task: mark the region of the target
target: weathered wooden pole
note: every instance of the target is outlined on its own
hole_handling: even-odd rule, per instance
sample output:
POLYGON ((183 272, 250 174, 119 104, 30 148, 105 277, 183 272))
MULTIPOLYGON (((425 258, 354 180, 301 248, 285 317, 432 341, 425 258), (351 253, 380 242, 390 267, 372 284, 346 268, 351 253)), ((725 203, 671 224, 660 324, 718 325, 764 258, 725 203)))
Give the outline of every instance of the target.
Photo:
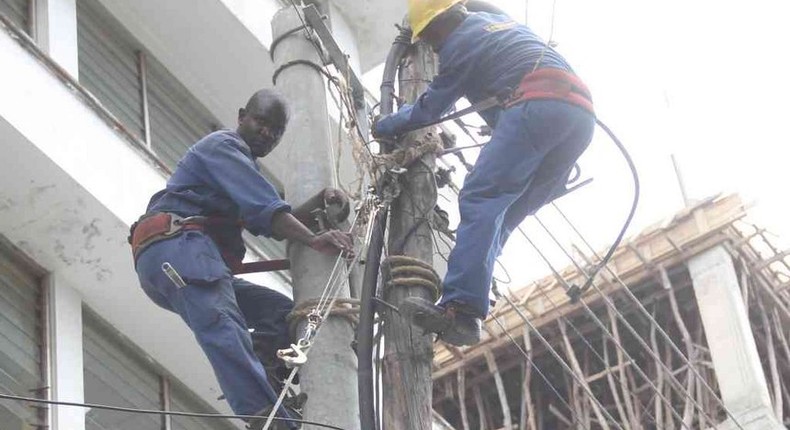
MULTIPOLYGON (((432 337, 411 326, 409 322, 392 311, 386 311, 384 328, 385 346, 383 376, 383 423, 385 429, 430 430, 432 418, 432 370, 431 365, 433 354, 432 337)), ((435 156, 429 153, 410 166, 400 177, 401 194, 392 204, 388 247, 390 255, 406 255, 433 265, 433 241, 428 220, 436 204, 436 193, 434 175, 435 156)), ((402 66, 400 76, 400 97, 412 103, 425 89, 437 70, 437 59, 426 45, 418 44, 410 48, 402 66)), ((417 296, 433 300, 433 293, 424 287, 397 287, 385 290, 384 299, 397 307, 406 297, 417 296)), ((400 142, 403 147, 417 145, 431 138, 436 138, 435 132, 429 136, 430 130, 420 130, 409 134, 400 142)))

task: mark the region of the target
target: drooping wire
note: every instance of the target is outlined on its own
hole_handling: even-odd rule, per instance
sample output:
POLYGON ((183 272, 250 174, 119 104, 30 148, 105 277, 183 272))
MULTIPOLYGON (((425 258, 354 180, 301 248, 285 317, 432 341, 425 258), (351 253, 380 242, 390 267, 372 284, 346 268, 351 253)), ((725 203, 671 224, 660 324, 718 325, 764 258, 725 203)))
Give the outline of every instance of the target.
MULTIPOLYGON (((244 420, 259 419, 263 416, 223 414, 200 413, 172 411, 141 409, 98 404, 49 400, 27 397, 5 394, 0 393, 0 399, 10 400, 40 404, 75 407, 90 409, 106 410, 133 414, 171 416, 218 419, 239 419, 244 420)), ((312 421, 293 418, 277 417, 272 414, 270 418, 277 421, 303 424, 316 426, 329 429, 340 430, 346 430, 340 427, 328 424, 312 421)))
MULTIPOLYGON (((585 426, 583 421, 578 419, 578 415, 574 410, 574 409, 551 382, 546 375, 529 356, 527 352, 521 346, 513 337, 495 314, 493 311, 489 314, 504 334, 508 337, 511 342, 519 351, 528 363, 539 375, 550 389, 571 414, 573 422, 578 424, 589 430, 590 426, 585 426)), ((525 336, 529 336, 528 332, 525 336)))
POLYGON ((560 355, 547 339, 546 339, 513 302, 505 295, 496 292, 498 298, 504 297, 505 299, 521 318, 524 322, 536 336, 550 353, 567 373, 568 373, 587 395, 598 407, 606 419, 621 430, 623 430, 622 426, 615 420, 604 406, 600 402, 587 384, 582 381, 580 376, 571 368, 569 364, 564 361, 560 355))
MULTIPOLYGON (((622 239, 634 215, 638 203, 639 189, 638 175, 636 174, 636 170, 632 160, 631 160, 630 156, 625 148, 622 144, 605 124, 597 120, 597 121, 612 138, 625 157, 631 170, 633 176, 635 180, 635 197, 630 211, 625 224, 623 225, 616 241, 602 261, 596 268, 598 270, 606 265, 622 239)), ((625 352, 625 350, 608 331, 599 319, 598 321, 597 321, 615 344, 625 352)), ((585 285, 590 283, 597 273, 595 270, 588 279, 585 285)), ((642 373, 643 377, 648 383, 653 383, 639 368, 638 370, 642 373)), ((659 396, 661 396, 664 402, 671 404, 664 396, 656 391, 659 396)), ((555 270, 548 260, 544 257, 544 259, 555 272, 555 276, 558 276, 555 270)), ((530 240, 519 226, 519 229, 528 241, 530 240)), ((539 249, 530 241, 535 249, 540 253, 539 249)), ((671 406, 670 408, 677 417, 677 413, 671 406)), ((570 324, 578 334, 578 331, 572 323, 570 324)), ((590 345, 590 349, 594 351, 598 355, 596 350, 590 345)), ((590 313, 595 316, 595 314, 588 308, 587 308, 590 313)), ((688 392, 685 392, 686 397, 689 399, 688 392)), ((690 401, 695 402, 695 400, 691 397, 690 401)), ((615 308, 614 310, 619 314, 619 311, 615 308)), ((675 380, 674 380, 675 384, 680 384, 675 380)), ((700 409, 704 415, 706 412, 700 409)), ((652 387, 656 390, 657 390, 657 387, 652 387)), ((700 408, 698 404, 696 406, 700 408)), ((562 279, 561 276, 558 278, 562 279)), ((598 357, 602 360, 604 359, 598 357)), ((663 362, 661 362, 662 366, 663 362)), ((629 327, 628 323, 626 322, 629 327)))
MULTIPOLYGON (((525 358, 546 383, 550 389, 571 413, 574 422, 583 425, 583 422, 579 420, 574 410, 567 401, 562 396, 557 389, 551 382, 545 374, 529 356, 507 330, 499 320, 492 309, 490 315, 494 320, 506 336, 508 337, 512 344, 516 346, 525 358)), ((439 255, 447 262, 448 258, 441 251, 437 245, 436 252, 439 255)), ((432 227, 431 230, 435 240, 437 233, 432 227)), ((593 401, 597 401, 596 397, 592 396, 593 401)), ((498 291, 493 292, 499 297, 498 291)), ((538 332, 533 327, 533 331, 538 332)), ((572 373, 571 377, 574 377, 574 373, 572 373)), ((584 394, 588 394, 586 390, 584 394)), ((586 427, 589 430, 589 427, 586 427)))
MULTIPOLYGON (((708 392, 712 394, 717 403, 734 423, 742 430, 743 428, 726 406, 722 400, 718 397, 715 391, 686 356, 682 352, 675 342, 650 313, 633 293, 615 271, 607 265, 602 265, 621 287, 630 300, 636 304, 642 315, 646 317, 652 326, 654 326, 670 347, 681 359, 694 375, 695 377, 708 392)), ((595 257, 600 259, 600 255, 597 252, 565 214, 555 203, 553 206, 575 233, 590 250, 595 257)), ((601 293, 602 296, 606 296, 601 293)))
POLYGON ((618 148, 627 163, 632 176, 634 187, 634 193, 631 207, 627 217, 618 235, 599 264, 594 267, 585 283, 579 290, 582 295, 591 285, 594 279, 600 271, 611 259, 625 235, 634 217, 638 205, 641 192, 640 189, 640 182, 637 170, 629 153, 625 147, 609 127, 596 117, 596 122, 609 136, 618 148))
MULTIPOLYGON (((541 292, 552 305, 553 309, 557 313, 561 320, 565 322, 579 337, 585 345, 601 363, 605 365, 605 360, 589 341, 583 336, 574 323, 564 316, 559 313, 558 307, 551 297, 546 294, 542 289, 541 292)), ((662 400, 664 403, 669 405, 672 410, 676 415, 677 418, 681 418, 680 417, 672 406, 671 402, 662 396, 662 400)), ((650 419, 656 420, 644 405, 641 405, 645 411, 645 413, 650 419)), ((607 332, 611 341, 622 348, 613 336, 607 332)), ((561 277, 554 267, 549 263, 548 263, 551 269, 553 270, 556 277, 561 277)), ((497 262, 503 269, 505 267, 497 258, 497 262)), ((619 378, 616 374, 612 374, 613 378, 619 380, 619 378)), ((519 231, 526 236, 520 226, 519 231)), ((458 194, 456 190, 451 188, 456 194, 458 194)), ((447 257, 442 256, 447 262, 447 257)), ((649 382, 650 379, 644 378, 649 382)), ((533 244, 532 244, 537 249, 538 248, 533 244)))
MULTIPOLYGON (((669 405, 674 416, 680 420, 683 426, 682 418, 672 406, 671 400, 667 399, 663 394, 659 392, 658 388, 655 384, 637 364, 636 360, 632 358, 620 341, 618 341, 605 325, 585 302, 582 299, 580 302, 584 308, 590 315, 602 331, 606 338, 630 360, 639 374, 665 404, 669 405)), ((599 354, 586 338, 570 320, 559 312, 559 307, 555 301, 543 289, 539 288, 540 292, 543 296, 551 305, 553 310, 561 320, 568 324, 579 337, 602 363, 606 363, 605 359, 599 354)), ((570 287, 561 275, 537 246, 526 234, 522 228, 516 228, 550 268, 556 279, 562 283, 567 291, 570 287)), ((680 394, 693 401, 693 399, 685 390, 681 388, 680 394)), ((648 415, 655 420, 648 411, 649 409, 641 405, 648 415)), ((614 379, 618 376, 613 374, 614 379)), ((619 314, 619 310, 614 311, 619 314)))

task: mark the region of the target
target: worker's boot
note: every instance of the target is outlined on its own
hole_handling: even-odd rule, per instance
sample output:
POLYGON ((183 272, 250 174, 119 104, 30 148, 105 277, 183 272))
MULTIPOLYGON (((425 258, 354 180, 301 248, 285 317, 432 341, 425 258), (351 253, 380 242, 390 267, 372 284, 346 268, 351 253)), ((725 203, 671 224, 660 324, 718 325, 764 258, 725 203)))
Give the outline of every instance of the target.
POLYGON ((425 299, 418 297, 407 297, 399 307, 400 314, 410 320, 412 324, 421 328, 426 332, 437 333, 439 338, 445 342, 457 346, 473 345, 480 341, 481 331, 481 319, 476 317, 472 311, 462 304, 452 302, 444 305, 437 305, 425 299))

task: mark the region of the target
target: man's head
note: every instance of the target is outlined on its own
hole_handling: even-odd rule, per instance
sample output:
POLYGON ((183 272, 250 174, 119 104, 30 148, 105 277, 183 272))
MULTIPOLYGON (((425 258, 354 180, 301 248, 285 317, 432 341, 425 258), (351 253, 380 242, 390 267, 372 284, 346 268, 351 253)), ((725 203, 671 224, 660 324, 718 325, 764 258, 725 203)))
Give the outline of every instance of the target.
POLYGON ((249 100, 244 108, 239 109, 237 132, 247 144, 255 157, 263 157, 272 151, 277 145, 285 130, 289 115, 287 106, 283 98, 273 90, 263 89, 256 92, 249 100))
POLYGON ((409 7, 409 19, 413 34, 412 41, 422 40, 432 47, 433 51, 439 51, 444 44, 447 38, 469 15, 461 0, 410 0, 409 7))

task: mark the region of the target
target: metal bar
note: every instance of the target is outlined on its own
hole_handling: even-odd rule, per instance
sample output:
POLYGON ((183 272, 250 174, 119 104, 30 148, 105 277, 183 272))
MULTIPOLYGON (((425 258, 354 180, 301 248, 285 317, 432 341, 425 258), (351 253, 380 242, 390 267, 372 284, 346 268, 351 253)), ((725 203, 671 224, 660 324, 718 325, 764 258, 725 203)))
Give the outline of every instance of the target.
POLYGON ((28 24, 28 30, 29 34, 34 40, 39 41, 38 32, 38 0, 29 0, 27 4, 28 8, 27 12, 28 24))
POLYGON ((142 118, 144 130, 144 141, 148 149, 152 149, 151 132, 149 107, 147 77, 147 61, 145 53, 141 51, 137 51, 139 80, 140 84, 142 118))
MULTIPOLYGON (((41 384, 42 389, 36 393, 38 397, 51 400, 52 360, 52 351, 50 347, 50 341, 52 338, 52 327, 51 288, 54 287, 52 279, 48 277, 39 285, 41 308, 40 318, 41 330, 40 334, 41 356, 40 368, 42 381, 41 384)), ((51 410, 48 406, 42 406, 38 418, 43 422, 47 423, 47 427, 50 427, 52 423, 51 410)))
MULTIPOLYGON (((169 379, 165 375, 160 375, 160 386, 161 404, 162 410, 167 412, 171 411, 172 406, 171 395, 171 385, 169 379)), ((161 430, 172 430, 172 415, 163 415, 163 419, 161 425, 161 430)))
POLYGON ((675 154, 671 154, 671 158, 681 194, 685 207, 689 208, 692 204, 688 196, 682 172, 680 168, 675 154))
POLYGON ((758 263, 755 268, 759 270, 767 267, 774 263, 779 262, 790 256, 790 250, 786 250, 773 256, 758 263))
POLYGON ((234 271, 234 274, 243 274, 265 272, 288 270, 290 269, 290 259, 280 259, 278 260, 268 260, 248 263, 244 263, 240 271, 234 271))
POLYGON ((318 11, 314 5, 309 5, 303 9, 303 13, 306 20, 316 33, 326 49, 332 62, 342 75, 348 76, 353 93, 355 106, 358 110, 366 108, 365 91, 363 84, 356 74, 351 68, 347 56, 342 50, 335 40, 318 11))

